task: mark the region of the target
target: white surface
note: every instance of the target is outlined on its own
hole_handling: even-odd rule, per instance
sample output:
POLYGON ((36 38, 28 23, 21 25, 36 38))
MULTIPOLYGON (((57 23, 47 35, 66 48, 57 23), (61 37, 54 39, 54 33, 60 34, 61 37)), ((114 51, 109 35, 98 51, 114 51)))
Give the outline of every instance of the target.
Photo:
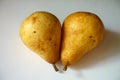
MULTIPOLYGON (((0 0, 0 80, 120 80, 120 0, 0 0), (58 17, 62 23, 65 17, 71 13, 77 11, 87 11, 95 13, 101 18, 104 24, 106 29, 106 33, 104 41, 97 48, 92 51, 78 62, 78 63, 68 68, 69 69, 65 72, 61 71, 59 72, 55 72, 51 65, 47 63, 43 60, 37 55, 32 52, 27 48, 24 46, 20 39, 19 34, 19 28, 21 23, 24 19, 26 17, 35 11, 39 11, 40 10, 47 11, 52 13, 58 17)), ((62 65, 60 62, 56 65, 62 70, 62 65)))

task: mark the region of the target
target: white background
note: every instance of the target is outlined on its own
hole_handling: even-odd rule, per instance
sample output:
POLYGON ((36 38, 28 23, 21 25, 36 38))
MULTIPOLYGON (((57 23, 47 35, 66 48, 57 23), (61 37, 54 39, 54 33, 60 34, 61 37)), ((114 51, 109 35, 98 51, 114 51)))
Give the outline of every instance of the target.
POLYGON ((120 80, 120 0, 0 0, 0 80, 120 80), (20 25, 25 18, 26 17, 32 13, 36 11, 42 11, 47 11, 52 13, 58 17, 62 23, 66 16, 70 14, 71 13, 78 11, 85 11, 92 12, 98 15, 102 20, 105 26, 106 31, 105 33, 105 37, 102 43, 96 48, 90 52, 77 63, 70 67, 69 66, 67 72, 62 71, 62 66, 61 62, 57 62, 57 67, 58 65, 60 70, 59 72, 55 72, 52 66, 46 62, 33 52, 26 48, 20 39, 19 35, 19 31, 20 25))

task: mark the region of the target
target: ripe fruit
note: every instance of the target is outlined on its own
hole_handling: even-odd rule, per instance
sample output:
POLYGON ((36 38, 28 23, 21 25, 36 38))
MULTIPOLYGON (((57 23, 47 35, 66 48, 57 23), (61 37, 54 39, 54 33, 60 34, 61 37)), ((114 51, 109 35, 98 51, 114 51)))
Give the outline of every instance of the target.
POLYGON ((62 29, 62 39, 61 54, 61 58, 62 62, 64 65, 64 70, 66 70, 68 65, 71 65, 75 63, 81 59, 79 58, 81 58, 87 53, 94 48, 102 41, 104 34, 104 26, 102 22, 99 17, 95 14, 88 12, 77 12, 73 13, 68 16, 67 17, 64 21, 62 29))
POLYGON ((52 14, 48 12, 40 11, 36 12, 35 12, 26 18, 21 25, 20 30, 20 36, 24 44, 30 49, 39 55, 45 60, 54 66, 56 71, 58 71, 57 66, 56 68, 55 64, 60 58, 60 48, 61 32, 61 26, 60 22, 57 18, 57 17, 52 14))

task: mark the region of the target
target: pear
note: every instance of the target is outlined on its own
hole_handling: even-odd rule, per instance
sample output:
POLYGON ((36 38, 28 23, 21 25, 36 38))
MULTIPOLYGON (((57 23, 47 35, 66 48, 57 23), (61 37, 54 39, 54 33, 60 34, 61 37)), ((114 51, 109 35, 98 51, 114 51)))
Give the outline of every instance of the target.
POLYGON ((63 23, 62 30, 62 35, 61 56, 61 60, 63 65, 64 63, 64 67, 63 70, 66 70, 67 68, 67 66, 72 65, 77 62, 87 53, 93 49, 103 40, 104 34, 104 26, 101 20, 96 14, 88 12, 77 12, 73 13, 66 17, 66 18, 63 23))
POLYGON ((60 58, 60 49, 61 33, 61 26, 60 22, 56 16, 48 12, 44 11, 37 11, 33 13, 24 20, 21 25, 20 30, 20 35, 21 39, 26 46, 31 50, 37 54, 43 59, 49 63, 52 64, 56 71, 58 71, 58 69, 55 64, 60 58))

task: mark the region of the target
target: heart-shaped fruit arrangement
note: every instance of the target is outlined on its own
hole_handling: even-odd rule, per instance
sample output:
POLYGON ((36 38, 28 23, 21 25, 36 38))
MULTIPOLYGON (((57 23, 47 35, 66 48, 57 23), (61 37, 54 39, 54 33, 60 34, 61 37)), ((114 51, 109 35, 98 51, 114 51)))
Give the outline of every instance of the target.
POLYGON ((78 61, 87 53, 94 48, 103 40, 104 34, 104 26, 102 22, 99 17, 95 14, 88 12, 77 12, 73 13, 66 17, 66 18, 63 23, 62 28, 60 22, 56 16, 48 12, 42 11, 39 11, 35 12, 26 18, 21 25, 20 30, 20 36, 24 44, 30 49, 39 55, 45 60, 51 64, 52 64, 55 70, 58 71, 58 69, 55 64, 60 58, 64 66, 63 70, 67 70, 67 66, 71 65, 78 61))

